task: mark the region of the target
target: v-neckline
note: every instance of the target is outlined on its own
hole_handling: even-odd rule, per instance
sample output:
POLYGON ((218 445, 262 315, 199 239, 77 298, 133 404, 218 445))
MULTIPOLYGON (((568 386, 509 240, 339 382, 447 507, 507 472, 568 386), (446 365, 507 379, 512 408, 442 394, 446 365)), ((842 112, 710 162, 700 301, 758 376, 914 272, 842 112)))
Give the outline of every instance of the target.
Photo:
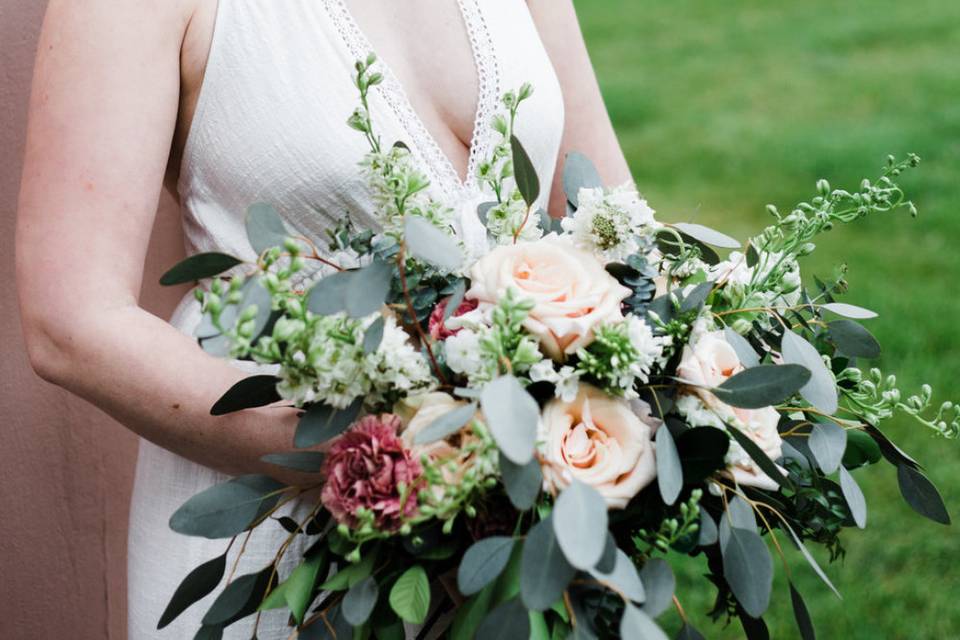
POLYGON ((344 0, 331 0, 339 32, 354 56, 359 60, 372 52, 377 55, 379 71, 385 80, 377 88, 395 113, 416 148, 428 161, 430 168, 440 182, 442 190, 450 196, 458 196, 476 186, 476 173, 479 162, 487 153, 490 138, 489 121, 495 111, 499 90, 499 66, 492 39, 477 0, 456 0, 469 42, 475 69, 477 88, 477 96, 465 175, 461 177, 453 162, 437 141, 413 106, 403 85, 388 63, 377 52, 344 0))

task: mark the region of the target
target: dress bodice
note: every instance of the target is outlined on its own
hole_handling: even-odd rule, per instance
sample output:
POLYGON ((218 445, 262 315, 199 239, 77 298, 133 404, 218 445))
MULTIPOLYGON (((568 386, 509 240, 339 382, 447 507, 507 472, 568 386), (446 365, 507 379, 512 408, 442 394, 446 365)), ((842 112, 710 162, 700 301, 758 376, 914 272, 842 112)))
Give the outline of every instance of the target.
MULTIPOLYGON (((204 82, 186 143, 178 188, 183 208, 188 253, 217 250, 252 259, 243 224, 246 208, 259 201, 273 204, 292 229, 314 240, 322 240, 325 230, 347 215, 360 229, 375 225, 371 201, 358 165, 368 147, 362 135, 345 125, 359 100, 352 78, 354 62, 375 51, 342 0, 220 0, 204 82)), ((386 145, 398 140, 406 143, 430 178, 433 195, 452 205, 480 195, 475 177, 478 161, 486 157, 496 139, 489 122, 499 109, 501 93, 529 81, 536 88, 533 97, 523 105, 517 131, 545 186, 551 184, 563 127, 563 103, 558 80, 523 0, 449 0, 458 4, 473 54, 478 85, 476 115, 466 179, 462 179, 424 126, 386 60, 378 62, 386 80, 371 92, 371 112, 374 124, 386 145)), ((550 195, 544 188, 543 205, 550 195)))

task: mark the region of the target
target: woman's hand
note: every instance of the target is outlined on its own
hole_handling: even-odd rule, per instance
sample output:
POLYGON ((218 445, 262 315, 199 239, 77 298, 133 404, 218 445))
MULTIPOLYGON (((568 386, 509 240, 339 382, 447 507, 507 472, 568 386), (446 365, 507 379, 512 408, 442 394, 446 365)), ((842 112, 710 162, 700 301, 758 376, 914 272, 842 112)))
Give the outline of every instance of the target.
POLYGON ((563 217, 566 211, 566 201, 562 181, 562 168, 567 152, 578 151, 585 154, 594 162, 606 185, 619 185, 631 179, 630 171, 606 110, 580 28, 572 0, 527 0, 529 9, 558 76, 564 97, 565 124, 549 207, 552 216, 563 217))
POLYGON ((231 473, 276 470, 258 461, 262 454, 290 449, 296 417, 291 409, 264 408, 215 419, 208 410, 220 395, 246 374, 200 351, 195 342, 137 304, 148 242, 166 169, 178 113, 181 46, 196 0, 51 0, 43 27, 35 73, 17 229, 17 273, 23 326, 31 363, 40 376, 91 401, 142 436, 195 461, 231 473))

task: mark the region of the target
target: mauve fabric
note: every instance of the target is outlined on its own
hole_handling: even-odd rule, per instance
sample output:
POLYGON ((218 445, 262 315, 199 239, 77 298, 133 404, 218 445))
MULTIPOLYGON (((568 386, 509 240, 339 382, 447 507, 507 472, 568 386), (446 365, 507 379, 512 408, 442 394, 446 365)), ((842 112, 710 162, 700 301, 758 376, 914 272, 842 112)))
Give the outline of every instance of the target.
MULTIPOLYGON (((372 50, 341 0, 220 0, 213 41, 203 86, 185 151, 179 184, 187 252, 221 251, 252 260, 254 255, 244 232, 244 215, 251 203, 266 202, 274 205, 291 228, 322 245, 325 230, 347 215, 360 229, 375 225, 370 196, 357 166, 366 150, 364 137, 344 124, 359 100, 352 81, 353 63, 372 50)), ((523 106, 517 129, 544 186, 551 184, 563 127, 563 106, 558 80, 523 0, 457 0, 474 53, 479 90, 477 122, 467 179, 462 182, 420 122, 392 74, 371 95, 372 118, 386 145, 402 139, 428 172, 434 195, 453 205, 482 197, 474 179, 476 164, 495 140, 489 125, 503 92, 532 82, 536 92, 523 106)), ((178 584, 194 567, 223 553, 228 541, 184 537, 168 530, 169 516, 192 495, 229 478, 141 440, 130 516, 128 566, 129 640, 193 637, 214 596, 202 599, 161 632, 156 624, 178 584)), ((288 533, 269 522, 252 533, 236 575, 256 572, 268 565, 288 533)), ((257 637, 263 640, 287 638, 290 632, 285 614, 277 610, 262 616, 257 637)), ((184 333, 192 333, 201 318, 197 303, 187 296, 170 321, 184 333)), ((228 627, 223 638, 248 640, 252 634, 252 617, 228 627)), ((279 567, 282 578, 292 569, 289 561, 279 567)), ((302 548, 295 545, 286 556, 294 560, 302 548)), ((549 190, 544 188, 540 203, 547 203, 549 190)), ((241 545, 235 544, 227 566, 241 545)))

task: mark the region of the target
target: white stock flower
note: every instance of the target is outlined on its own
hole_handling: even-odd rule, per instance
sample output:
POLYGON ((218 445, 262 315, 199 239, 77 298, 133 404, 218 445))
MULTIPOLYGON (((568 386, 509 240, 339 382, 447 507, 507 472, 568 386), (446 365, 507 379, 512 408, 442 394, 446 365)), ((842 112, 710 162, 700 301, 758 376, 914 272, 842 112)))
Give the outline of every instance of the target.
POLYGON ((468 329, 463 329, 443 342, 443 346, 445 353, 447 366, 453 371, 466 376, 470 378, 479 372, 483 365, 480 348, 480 335, 475 331, 468 329))
POLYGON ((533 382, 548 382, 555 385, 555 396, 566 402, 573 402, 577 395, 579 388, 579 379, 580 375, 573 367, 566 365, 562 366, 559 371, 555 370, 553 362, 547 358, 530 367, 529 376, 533 382))

